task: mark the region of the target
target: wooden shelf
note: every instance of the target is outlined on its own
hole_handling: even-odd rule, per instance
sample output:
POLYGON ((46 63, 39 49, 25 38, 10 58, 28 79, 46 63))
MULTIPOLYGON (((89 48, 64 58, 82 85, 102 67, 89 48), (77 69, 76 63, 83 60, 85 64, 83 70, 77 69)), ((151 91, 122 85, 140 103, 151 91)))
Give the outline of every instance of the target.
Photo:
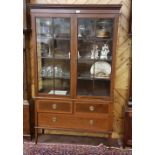
POLYGON ((47 79, 52 79, 52 80, 56 79, 60 79, 69 80, 71 78, 69 77, 65 76, 67 77, 64 76, 62 77, 42 77, 40 78, 47 79))
POLYGON ((99 80, 110 81, 110 78, 103 78, 105 77, 101 78, 91 77, 78 77, 78 80, 99 80))
POLYGON ((72 38, 68 37, 53 37, 52 35, 48 36, 41 34, 37 34, 37 38, 39 38, 40 40, 40 38, 44 39, 48 39, 59 40, 68 40, 68 41, 72 38))
POLYGON ((68 58, 66 57, 62 57, 64 56, 60 57, 54 57, 42 56, 43 57, 38 56, 38 58, 44 59, 48 59, 59 60, 70 60, 69 56, 68 58))
POLYGON ((83 40, 94 41, 92 40, 99 41, 108 41, 106 40, 111 41, 112 41, 112 37, 78 37, 78 40, 83 40))
MULTIPOLYGON (((51 89, 41 89, 39 92, 39 93, 46 94, 47 95, 51 91, 51 89)), ((67 91, 67 93, 64 95, 63 96, 67 96, 70 95, 70 93, 69 90, 64 90, 64 91, 67 91)), ((57 88, 55 88, 55 91, 60 90, 59 88, 57 89, 57 88)), ((58 95, 58 94, 50 94, 50 95, 58 95)), ((63 91, 63 90, 62 91, 63 91)))
POLYGON ((89 97, 94 96, 109 96, 108 92, 104 93, 103 92, 97 93, 95 93, 95 89, 93 93, 92 91, 92 93, 87 91, 88 92, 84 91, 79 91, 77 92, 78 96, 91 96, 89 97))
POLYGON ((99 61, 100 61, 112 62, 112 60, 110 59, 106 60, 100 59, 95 59, 85 58, 83 57, 78 59, 78 63, 89 63, 87 62, 91 63, 89 62, 93 63, 99 61))

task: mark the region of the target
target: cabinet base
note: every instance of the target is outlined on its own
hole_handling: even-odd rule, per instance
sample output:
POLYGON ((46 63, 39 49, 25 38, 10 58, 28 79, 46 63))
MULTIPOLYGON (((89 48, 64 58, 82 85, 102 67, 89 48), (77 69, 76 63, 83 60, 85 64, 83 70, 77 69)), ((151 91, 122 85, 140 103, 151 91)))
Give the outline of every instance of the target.
MULTIPOLYGON (((48 134, 44 132, 46 131, 44 130, 50 130, 48 131, 52 130, 50 131, 54 130, 57 131, 61 131, 63 130, 62 129, 52 129, 47 128, 35 127, 35 144, 39 143, 38 142, 38 138, 39 134, 48 134)), ((98 134, 104 134, 103 138, 107 138, 108 146, 112 146, 112 131, 107 132, 109 131, 105 132, 92 132, 97 135, 98 134)), ((88 133, 89 132, 90 134, 90 131, 86 130, 81 131, 80 129, 77 129, 73 131, 73 129, 67 129, 63 129, 64 132, 65 131, 67 133, 67 132, 70 133, 69 132, 75 132, 73 133, 78 132, 83 132, 81 133, 86 132, 88 133)), ((90 136, 89 134, 89 137, 100 137, 101 139, 101 136, 90 136)), ((76 136, 81 136, 83 135, 77 135, 76 133, 76 136)), ((72 135, 70 134, 66 134, 67 135, 72 135)), ((62 133, 61 135, 63 135, 62 133)), ((84 135, 82 136, 84 137, 84 135)))

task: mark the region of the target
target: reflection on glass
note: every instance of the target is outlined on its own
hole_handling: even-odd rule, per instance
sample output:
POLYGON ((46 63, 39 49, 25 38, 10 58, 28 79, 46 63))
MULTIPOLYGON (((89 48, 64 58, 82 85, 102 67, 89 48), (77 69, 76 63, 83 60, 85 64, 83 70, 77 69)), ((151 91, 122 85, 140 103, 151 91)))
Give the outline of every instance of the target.
POLYGON ((100 80, 102 81, 97 80, 93 81, 94 80, 78 80, 78 89, 77 91, 78 95, 91 96, 109 96, 110 94, 110 81, 104 81, 100 80))
POLYGON ((36 19, 37 29, 37 35, 47 36, 51 36, 52 34, 52 20, 49 18, 38 18, 36 19))
POLYGON ((94 85, 94 90, 93 94, 96 96, 109 96, 110 94, 110 81, 105 81, 95 80, 94 85))
POLYGON ((70 19, 68 18, 55 18, 53 19, 54 21, 54 26, 53 24, 54 28, 54 37, 70 37, 70 19))
POLYGON ((78 37, 82 37, 87 36, 88 37, 96 35, 94 34, 95 28, 95 21, 91 19, 86 19, 88 20, 84 19, 79 19, 78 22, 78 37))
POLYGON ((77 93, 78 95, 95 96, 109 96, 110 94, 110 82, 111 76, 112 54, 112 36, 113 20, 111 19, 93 18, 95 19, 89 18, 79 18, 78 21, 78 53, 77 58, 78 56, 77 69, 77 93))
POLYGON ((38 86, 39 92, 44 93, 58 95, 70 95, 70 19, 68 18, 38 18, 36 19, 37 39, 37 45, 38 67, 38 86))

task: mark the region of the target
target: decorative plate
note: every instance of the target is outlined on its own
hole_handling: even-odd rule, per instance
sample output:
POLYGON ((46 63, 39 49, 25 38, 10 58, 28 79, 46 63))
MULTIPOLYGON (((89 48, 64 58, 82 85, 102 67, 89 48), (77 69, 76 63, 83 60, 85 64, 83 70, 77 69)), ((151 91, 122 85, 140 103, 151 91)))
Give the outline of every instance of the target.
POLYGON ((97 61, 99 62, 95 62, 91 67, 90 71, 91 75, 95 75, 95 77, 106 77, 110 75, 111 73, 111 66, 108 62, 102 61, 97 61))

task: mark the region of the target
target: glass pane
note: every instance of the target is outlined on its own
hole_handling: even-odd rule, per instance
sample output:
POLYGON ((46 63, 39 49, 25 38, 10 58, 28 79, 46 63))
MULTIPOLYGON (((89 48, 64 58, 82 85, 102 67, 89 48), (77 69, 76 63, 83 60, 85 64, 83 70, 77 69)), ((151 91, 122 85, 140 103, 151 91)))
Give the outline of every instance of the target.
POLYGON ((96 36, 97 37, 102 38, 111 37, 112 35, 112 29, 113 23, 112 19, 100 19, 96 20, 96 34, 95 32, 96 36))
POLYGON ((95 20, 91 19, 79 19, 78 22, 78 37, 88 37, 95 36, 95 20))
POLYGON ((110 81, 106 80, 108 81, 104 80, 105 81, 101 80, 95 80, 94 85, 94 90, 93 94, 96 96, 109 96, 110 94, 110 81))
POLYGON ((58 95, 70 95, 70 19, 68 18, 37 18, 36 20, 37 36, 37 46, 38 68, 38 86, 39 92, 44 93, 58 95))
POLYGON ((78 20, 78 57, 77 70, 78 74, 77 83, 78 83, 77 94, 80 95, 85 95, 90 96, 88 95, 101 96, 109 96, 110 94, 110 87, 112 58, 112 32, 113 20, 111 19, 101 19, 83 18, 78 20))
POLYGON ((64 38, 69 37, 70 37, 70 19, 68 18, 54 18, 54 37, 56 37, 63 38, 64 36, 64 38))
POLYGON ((37 30, 36 28, 37 32, 37 35, 48 36, 52 36, 52 32, 53 34, 52 29, 52 19, 50 18, 37 18, 36 20, 36 24, 37 30))

